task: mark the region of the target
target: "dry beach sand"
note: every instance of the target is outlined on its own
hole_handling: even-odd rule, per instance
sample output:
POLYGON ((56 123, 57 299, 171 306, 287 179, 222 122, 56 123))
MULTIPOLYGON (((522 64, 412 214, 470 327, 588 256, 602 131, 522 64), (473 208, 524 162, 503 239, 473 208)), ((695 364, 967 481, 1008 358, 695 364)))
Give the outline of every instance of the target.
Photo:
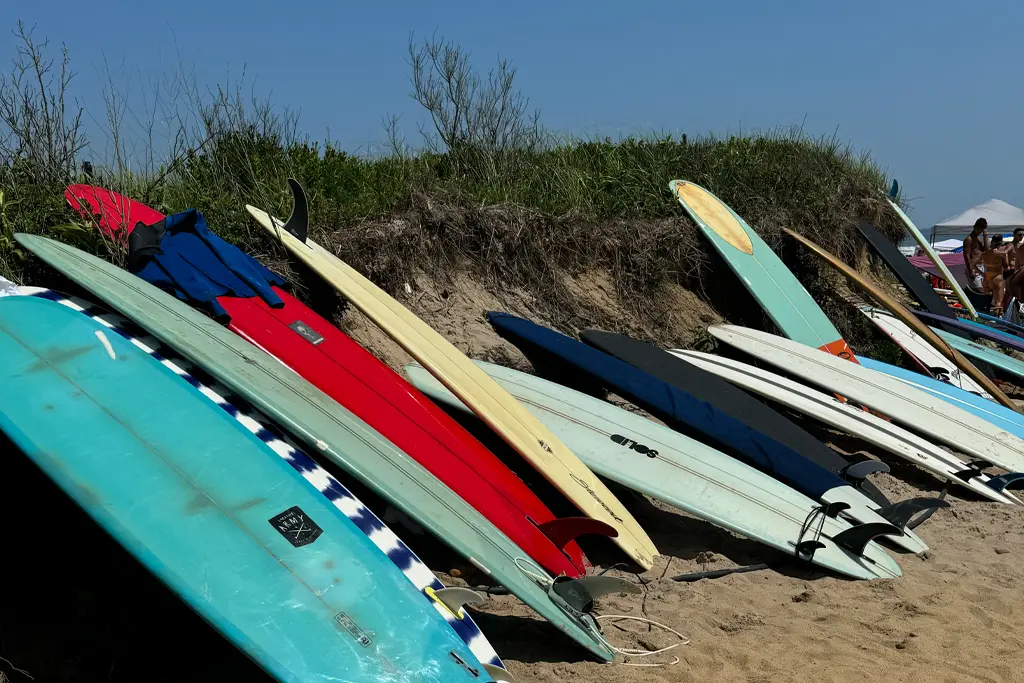
MULTIPOLYGON (((475 615, 519 682, 656 683, 875 683, 987 683, 1024 681, 1018 654, 1024 647, 1024 609, 1020 605, 1024 574, 1024 509, 961 498, 950 490, 951 509, 940 510, 917 531, 933 548, 923 557, 893 552, 906 575, 897 581, 853 582, 789 563, 787 558, 658 503, 623 492, 622 497, 664 553, 654 569, 640 576, 613 567, 612 574, 643 584, 643 594, 607 596, 597 606, 600 614, 639 616, 667 624, 691 640, 665 655, 628 661, 645 664, 680 660, 673 666, 599 665, 511 596, 492 596, 475 615), (669 580, 675 574, 768 561, 775 568, 687 584, 669 580)), ((132 681, 258 681, 266 677, 108 540, 8 443, 0 442, 0 515, 8 535, 0 567, 0 668, 13 681, 132 681)), ((490 330, 479 314, 491 307, 528 315, 528 301, 517 310, 479 288, 460 286, 447 296, 427 284, 407 299, 416 312, 472 356, 519 365, 522 359, 490 330)), ((825 438, 854 457, 879 457, 890 464, 894 474, 872 477, 894 499, 939 493, 942 483, 926 474, 878 453, 857 439, 821 432, 825 438)), ((637 624, 602 621, 608 639, 617 646, 649 649, 672 645, 675 636, 637 624)), ((397 369, 409 358, 358 314, 348 311, 343 318, 346 330, 397 369)), ((677 327, 679 343, 688 343, 693 326, 716 321, 706 308, 666 324, 677 327)), ((609 546, 586 546, 591 557, 601 569, 623 560, 609 546)), ((418 548, 431 545, 430 540, 407 538, 418 548)))

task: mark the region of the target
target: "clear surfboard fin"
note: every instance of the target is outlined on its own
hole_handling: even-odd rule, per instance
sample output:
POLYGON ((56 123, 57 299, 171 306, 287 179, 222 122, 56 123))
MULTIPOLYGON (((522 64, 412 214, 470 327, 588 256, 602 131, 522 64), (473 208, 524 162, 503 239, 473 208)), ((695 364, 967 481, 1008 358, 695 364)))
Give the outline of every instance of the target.
POLYGON ((503 668, 492 664, 484 663, 483 664, 484 669, 494 683, 515 683, 515 678, 510 672, 503 668))
POLYGON ((453 615, 461 619, 464 614, 462 610, 464 606, 485 603, 485 598, 479 593, 471 589, 460 587, 448 587, 437 590, 428 587, 425 591, 429 597, 443 606, 453 615))
POLYGON ((573 609, 581 614, 591 611, 597 599, 605 595, 624 592, 638 594, 642 592, 641 588, 628 580, 607 576, 589 576, 575 579, 562 576, 556 578, 551 586, 551 590, 573 609))
POLYGON ((293 178, 288 178, 288 183, 293 196, 293 206, 291 214, 282 228, 304 243, 308 235, 308 203, 306 195, 298 181, 293 178))
POLYGON ((587 517, 569 517, 555 519, 536 526, 549 538, 556 547, 563 549, 572 541, 584 535, 596 535, 614 538, 618 536, 618 531, 607 523, 587 517))

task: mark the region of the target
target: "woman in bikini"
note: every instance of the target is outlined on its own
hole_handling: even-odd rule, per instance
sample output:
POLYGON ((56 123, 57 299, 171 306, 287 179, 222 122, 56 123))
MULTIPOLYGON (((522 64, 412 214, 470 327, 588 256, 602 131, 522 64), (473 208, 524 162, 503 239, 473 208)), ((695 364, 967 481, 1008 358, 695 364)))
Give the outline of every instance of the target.
POLYGON ((983 292, 992 294, 991 314, 998 316, 1002 314, 1006 283, 1004 274, 1009 268, 1009 257, 1006 250, 1002 249, 1002 235, 995 235, 990 241, 987 248, 981 255, 981 261, 984 267, 982 288, 983 292))

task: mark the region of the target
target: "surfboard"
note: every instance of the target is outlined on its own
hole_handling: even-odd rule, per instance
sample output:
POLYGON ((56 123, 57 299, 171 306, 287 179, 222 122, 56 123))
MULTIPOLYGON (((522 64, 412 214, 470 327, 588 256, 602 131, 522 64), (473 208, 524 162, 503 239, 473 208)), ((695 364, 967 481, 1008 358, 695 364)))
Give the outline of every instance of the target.
POLYGON ((747 353, 809 383, 831 391, 841 391, 849 398, 883 413, 907 428, 920 433, 931 440, 940 442, 974 458, 995 464, 1011 472, 1024 472, 1024 441, 997 427, 928 393, 919 391, 887 375, 848 364, 834 362, 828 354, 821 354, 778 336, 734 325, 714 325, 708 330, 716 339, 747 353))
MULTIPOLYGON (((857 308, 888 337, 902 349, 918 366, 922 373, 940 378, 950 384, 965 390, 974 392, 993 402, 992 397, 944 356, 938 352, 907 325, 886 311, 866 305, 862 305, 857 308)), ((857 360, 862 361, 863 356, 859 356, 857 360)))
MULTIPOLYGON (((494 524, 533 559, 554 575, 582 576, 589 565, 574 538, 574 533, 594 529, 586 518, 557 520, 544 503, 501 461, 457 423, 380 360, 279 286, 271 287, 284 305, 272 307, 260 297, 219 296, 217 300, 230 316, 227 328, 269 353, 346 408, 419 463, 494 524)), ((165 218, 160 212, 104 189, 82 184, 68 187, 65 198, 84 213, 96 216, 100 229, 123 240, 138 222, 152 224, 165 218)))
POLYGON ((929 312, 917 310, 915 314, 930 325, 941 329, 949 327, 956 328, 952 330, 944 329, 943 331, 953 334, 958 330, 966 333, 972 337, 987 340, 1016 351, 1024 353, 1024 340, 1016 335, 1009 332, 1004 332, 982 323, 964 319, 943 320, 929 312))
MULTIPOLYGON (((539 375, 599 397, 611 392, 633 403, 670 427, 758 469, 826 506, 838 504, 837 511, 848 518, 876 529, 896 543, 914 552, 920 552, 928 546, 904 525, 900 512, 911 506, 932 506, 935 499, 905 501, 884 509, 844 479, 760 430, 748 425, 733 415, 675 385, 670 384, 602 351, 550 329, 508 314, 491 312, 486 317, 499 334, 522 351, 539 375)), ((860 465, 850 467, 845 474, 852 481, 862 481, 868 472, 887 471, 885 464, 874 463, 863 473, 860 465)))
POLYGON ((946 481, 958 484, 989 500, 1009 504, 1018 502, 1003 493, 1004 480, 993 480, 954 455, 926 440, 888 421, 839 401, 829 394, 816 390, 777 374, 731 359, 693 351, 673 349, 669 352, 741 387, 877 446, 896 456, 904 459, 946 481))
POLYGON ((0 429, 110 535, 189 606, 274 677, 282 681, 324 681, 344 672, 348 680, 369 682, 391 679, 476 682, 488 678, 473 654, 391 562, 366 536, 235 420, 202 398, 192 387, 131 344, 90 319, 56 303, 33 297, 11 296, 0 299, 0 429))
POLYGON ((128 320, 89 301, 43 288, 20 287, 16 293, 56 302, 87 317, 135 346, 196 389, 200 395, 236 420, 324 496, 337 510, 355 524, 378 549, 383 552, 436 609, 462 639, 495 680, 512 681, 511 674, 496 669, 505 667, 493 647, 467 612, 455 606, 450 607, 442 601, 449 592, 415 553, 365 505, 332 475, 286 437, 262 415, 243 400, 217 384, 201 369, 181 358, 171 349, 128 320))
POLYGON ((962 354, 978 361, 987 363, 991 366, 997 368, 1011 376, 1014 383, 1024 387, 1024 362, 1002 352, 983 345, 936 329, 936 334, 962 354))
POLYGON ((573 590, 587 592, 586 579, 568 579, 556 585, 562 593, 553 593, 553 585, 541 568, 529 566, 526 553, 421 466, 340 405, 273 358, 180 301, 127 272, 89 254, 47 238, 17 232, 17 242, 114 309, 200 367, 308 447, 352 475, 510 591, 597 658, 609 662, 613 656, 590 615, 567 611, 561 594, 573 590))
POLYGON ((983 322, 992 327, 1020 336, 1024 331, 1024 326, 1003 319, 998 317, 983 313, 979 313, 977 317, 979 321, 983 322))
POLYGON ((861 218, 854 223, 865 239, 874 249, 911 295, 924 308, 937 317, 952 320, 956 318, 956 314, 923 276, 899 250, 894 243, 890 241, 874 226, 861 218))
MULTIPOLYGON (((664 350, 624 335, 597 330, 583 330, 579 336, 582 341, 707 404, 790 449, 794 453, 841 478, 852 463, 776 410, 732 384, 701 368, 672 356, 664 350)), ((889 506, 890 502, 877 486, 869 480, 856 481, 858 489, 879 507, 889 506)))
POLYGON ((702 232, 765 311, 782 334, 794 340, 853 361, 853 354, 839 332, 806 290, 772 250, 746 222, 720 199, 704 188, 689 181, 674 180, 669 183, 670 190, 702 232))
POLYGON ((928 327, 919 321, 908 309, 841 260, 809 239, 785 227, 783 231, 806 247, 852 281, 860 288, 876 300, 886 309, 912 329, 972 379, 997 401, 1010 409, 1019 411, 1016 405, 987 377, 965 357, 959 353, 928 327))
MULTIPOLYGON (((797 547, 807 538, 805 521, 814 517, 818 504, 790 488, 720 452, 657 423, 593 397, 546 380, 500 366, 477 361, 478 365, 566 442, 597 473, 624 486, 667 503, 714 524, 767 545, 789 555, 798 556, 797 547)), ((822 534, 813 537, 823 545, 808 556, 812 563, 858 579, 892 578, 901 574, 898 566, 876 543, 868 542, 861 554, 848 548, 843 533, 856 528, 839 518, 826 517, 822 534)), ((442 404, 473 414, 433 376, 414 363, 404 368, 414 385, 442 404)))
POLYGON ((307 236, 306 198, 297 182, 289 180, 297 210, 286 226, 254 206, 245 207, 259 224, 374 322, 478 414, 480 418, 587 516, 609 525, 617 532, 614 542, 643 569, 651 569, 657 548, 633 517, 598 478, 556 437, 454 346, 384 291, 307 236))
POLYGON ((973 317, 977 317, 978 313, 969 298, 943 261, 934 250, 929 242, 912 221, 898 205, 894 200, 899 195, 899 185, 894 178, 887 199, 890 206, 900 218, 915 241, 929 258, 936 266, 960 303, 973 317))
POLYGON ((1024 439, 1024 416, 1008 409, 996 403, 937 379, 927 377, 906 369, 862 356, 860 360, 864 366, 891 376, 916 388, 932 394, 986 420, 1016 436, 1024 439))

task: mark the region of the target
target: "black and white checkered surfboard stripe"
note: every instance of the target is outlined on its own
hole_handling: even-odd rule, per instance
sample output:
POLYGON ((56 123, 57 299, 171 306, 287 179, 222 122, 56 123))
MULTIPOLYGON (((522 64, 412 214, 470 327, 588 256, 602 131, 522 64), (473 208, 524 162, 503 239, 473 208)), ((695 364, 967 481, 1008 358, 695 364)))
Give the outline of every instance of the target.
POLYGON ((364 533, 372 543, 382 551, 435 607, 481 662, 499 666, 503 665, 495 650, 469 615, 465 613, 460 620, 426 594, 425 589, 439 590, 445 587, 403 541, 335 478, 277 430, 267 427, 271 422, 243 400, 217 384, 203 371, 181 357, 129 320, 88 301, 42 288, 20 287, 20 293, 54 301, 87 315, 100 324, 115 332, 168 368, 233 417, 296 470, 364 533))

